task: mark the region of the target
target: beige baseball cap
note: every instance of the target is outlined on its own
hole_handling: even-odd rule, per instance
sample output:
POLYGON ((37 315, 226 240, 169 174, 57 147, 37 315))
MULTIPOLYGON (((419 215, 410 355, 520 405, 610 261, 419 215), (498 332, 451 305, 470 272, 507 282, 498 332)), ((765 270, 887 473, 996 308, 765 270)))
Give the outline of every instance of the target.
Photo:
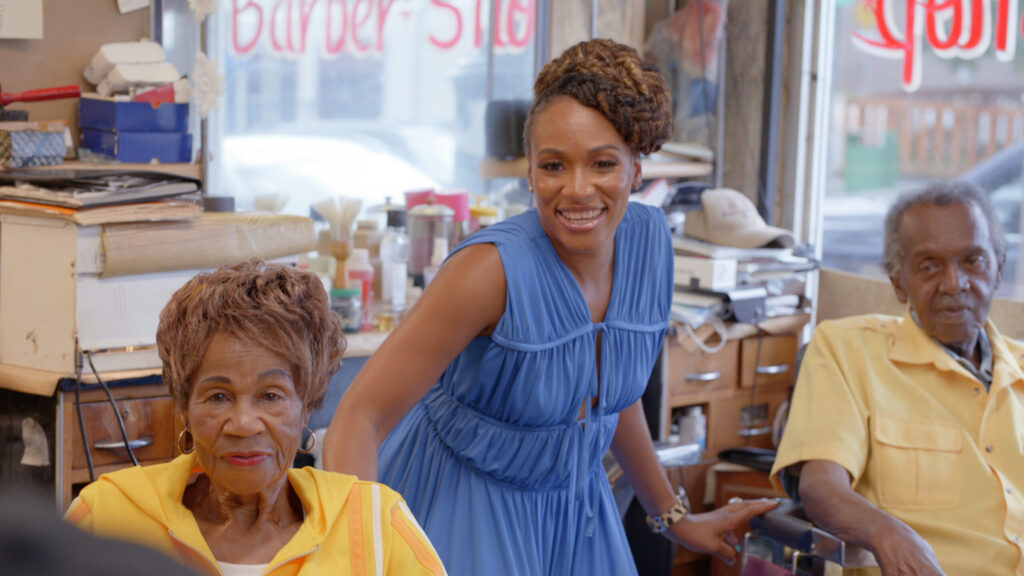
POLYGON ((705 190, 701 195, 702 210, 687 210, 684 227, 684 234, 690 237, 720 245, 744 248, 774 247, 785 248, 794 246, 793 233, 784 229, 767 225, 748 197, 735 190, 722 188, 705 190))

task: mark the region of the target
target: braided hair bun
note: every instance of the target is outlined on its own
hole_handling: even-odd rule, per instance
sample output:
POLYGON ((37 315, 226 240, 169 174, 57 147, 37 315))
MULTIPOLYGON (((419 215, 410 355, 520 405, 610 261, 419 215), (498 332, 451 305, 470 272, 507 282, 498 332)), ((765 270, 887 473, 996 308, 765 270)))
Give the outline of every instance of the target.
POLYGON ((536 79, 534 86, 535 98, 528 115, 524 132, 527 151, 534 117, 558 97, 570 97, 582 104, 596 110, 609 120, 619 134, 634 153, 647 154, 657 151, 670 136, 672 128, 671 95, 663 78, 654 66, 644 61, 633 48, 607 39, 597 39, 579 43, 571 47, 545 66, 536 79))

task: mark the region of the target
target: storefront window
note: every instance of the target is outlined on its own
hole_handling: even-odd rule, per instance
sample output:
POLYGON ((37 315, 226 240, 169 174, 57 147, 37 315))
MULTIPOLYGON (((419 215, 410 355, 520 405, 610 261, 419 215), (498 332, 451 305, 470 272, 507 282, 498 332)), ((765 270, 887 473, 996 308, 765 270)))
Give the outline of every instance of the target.
POLYGON ((383 202, 386 196, 399 204, 405 191, 430 187, 464 187, 473 195, 486 189, 478 174, 485 147, 485 109, 489 98, 531 98, 534 72, 538 1, 530 0, 225 0, 209 23, 209 58, 218 60, 225 75, 226 94, 209 119, 210 149, 209 183, 212 191, 234 195, 240 208, 252 208, 254 195, 265 193, 285 193, 289 199, 284 211, 309 215, 309 206, 324 198, 339 195, 362 197, 364 207, 383 202))
POLYGON ((884 277, 881 266, 883 219, 888 205, 900 191, 930 179, 964 178, 987 190, 1010 243, 1000 296, 1024 296, 1024 266, 1020 262, 1020 218, 1024 193, 1021 182, 1024 153, 1024 58, 1016 52, 1024 49, 1021 19, 1024 3, 1017 0, 954 0, 950 3, 903 0, 837 0, 835 5, 834 66, 832 73, 831 113, 827 128, 827 175, 823 205, 823 264, 858 273, 884 277))

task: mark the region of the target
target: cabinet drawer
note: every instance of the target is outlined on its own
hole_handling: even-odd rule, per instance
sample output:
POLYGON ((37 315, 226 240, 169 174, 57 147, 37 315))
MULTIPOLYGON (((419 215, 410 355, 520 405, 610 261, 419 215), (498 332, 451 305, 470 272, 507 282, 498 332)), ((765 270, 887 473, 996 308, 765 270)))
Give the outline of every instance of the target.
MULTIPOLYGON (((171 459, 175 453, 174 401, 168 396, 146 398, 121 399, 117 402, 129 441, 138 444, 132 448, 138 461, 171 459)), ((124 447, 119 425, 112 406, 107 401, 83 402, 81 412, 90 445, 94 467, 115 464, 130 464, 130 459, 124 447)), ((82 469, 88 466, 84 451, 77 416, 72 405, 72 421, 67 423, 72 433, 72 469, 82 469)))
POLYGON ((776 413, 781 405, 788 397, 788 390, 765 390, 759 385, 753 396, 748 392, 738 393, 732 397, 710 404, 708 419, 708 453, 715 454, 730 447, 749 446, 772 448, 772 427, 776 413))
POLYGON ((690 352, 674 342, 668 349, 668 379, 670 384, 669 397, 684 396, 735 387, 739 355, 739 341, 730 341, 718 352, 709 354, 702 351, 690 352))
POLYGON ((741 375, 740 386, 745 387, 750 387, 754 385, 755 374, 758 387, 783 384, 788 385, 793 383, 793 371, 799 338, 795 335, 763 336, 759 355, 757 337, 746 338, 742 341, 741 358, 741 375))

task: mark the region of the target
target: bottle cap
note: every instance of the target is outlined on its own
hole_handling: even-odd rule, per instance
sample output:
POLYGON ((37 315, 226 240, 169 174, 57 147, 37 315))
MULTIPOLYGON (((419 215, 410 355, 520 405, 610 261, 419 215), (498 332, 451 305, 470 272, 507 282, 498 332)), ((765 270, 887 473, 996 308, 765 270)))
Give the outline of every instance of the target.
POLYGON ((357 248, 352 250, 348 260, 355 261, 369 261, 369 250, 362 248, 357 248))
POLYGON ((406 226, 406 210, 389 210, 387 213, 387 226, 390 227, 397 228, 406 226))
POLYGON ((335 288, 331 290, 330 295, 332 299, 353 298, 360 298, 362 293, 361 288, 357 287, 355 288, 342 288, 344 289, 335 288))

